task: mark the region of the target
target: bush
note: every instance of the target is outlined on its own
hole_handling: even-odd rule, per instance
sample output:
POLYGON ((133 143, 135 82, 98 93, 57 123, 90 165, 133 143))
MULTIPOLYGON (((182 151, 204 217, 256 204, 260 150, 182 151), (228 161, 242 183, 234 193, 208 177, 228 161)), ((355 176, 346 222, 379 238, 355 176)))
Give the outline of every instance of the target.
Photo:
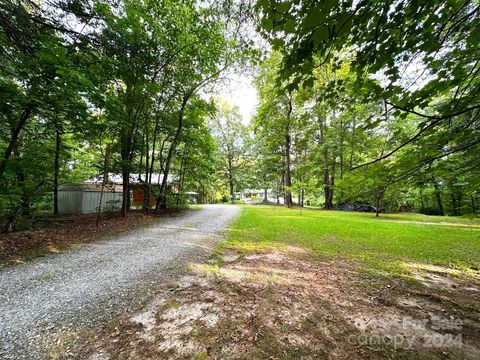
POLYGON ((304 200, 304 205, 315 207, 323 207, 324 205, 324 199, 325 198, 321 197, 310 196, 305 199, 304 200))
POLYGON ((179 193, 175 194, 171 194, 170 196, 167 196, 167 208, 172 209, 178 208, 180 209, 184 209, 188 207, 188 195, 183 193, 179 193))
MULTIPOLYGON (((121 208, 121 200, 110 200, 106 202, 105 205, 104 211, 107 212, 112 213, 120 210, 121 208)), ((98 212, 98 208, 97 206, 97 210, 98 212)))

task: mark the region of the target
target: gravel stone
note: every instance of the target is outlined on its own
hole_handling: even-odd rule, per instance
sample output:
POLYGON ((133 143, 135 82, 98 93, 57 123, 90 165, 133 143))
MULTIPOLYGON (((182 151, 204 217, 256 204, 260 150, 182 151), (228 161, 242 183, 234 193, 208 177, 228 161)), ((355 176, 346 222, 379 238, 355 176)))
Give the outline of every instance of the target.
POLYGON ((161 218, 154 225, 111 237, 95 243, 77 246, 63 253, 47 255, 28 263, 0 269, 0 359, 41 359, 55 357, 70 357, 69 353, 79 356, 85 336, 95 337, 105 331, 106 324, 142 308, 154 294, 167 284, 176 281, 188 262, 205 260, 210 249, 222 239, 221 235, 226 226, 239 212, 239 207, 228 205, 204 205, 201 210, 192 210, 176 217, 161 218))

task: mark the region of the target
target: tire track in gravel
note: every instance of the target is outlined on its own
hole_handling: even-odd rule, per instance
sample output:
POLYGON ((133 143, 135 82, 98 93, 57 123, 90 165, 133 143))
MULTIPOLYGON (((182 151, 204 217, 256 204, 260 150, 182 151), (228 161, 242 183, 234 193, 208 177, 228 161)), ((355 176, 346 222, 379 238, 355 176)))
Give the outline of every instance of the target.
POLYGON ((41 359, 58 356, 67 357, 78 355, 79 344, 88 337, 93 338, 104 331, 105 324, 142 307, 159 287, 175 279, 189 261, 198 261, 205 258, 210 250, 221 238, 220 233, 238 213, 240 208, 230 205, 206 205, 200 210, 194 210, 173 218, 162 218, 154 225, 116 236, 95 243, 77 246, 63 253, 49 255, 24 264, 0 269, 0 359, 41 359))

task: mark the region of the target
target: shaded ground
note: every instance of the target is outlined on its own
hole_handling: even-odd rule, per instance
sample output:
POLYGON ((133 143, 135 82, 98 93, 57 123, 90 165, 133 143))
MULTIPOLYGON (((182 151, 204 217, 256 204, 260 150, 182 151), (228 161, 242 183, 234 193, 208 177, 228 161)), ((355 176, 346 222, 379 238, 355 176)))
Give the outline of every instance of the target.
POLYGON ((357 264, 351 261, 327 261, 302 248, 289 246, 280 250, 269 249, 241 256, 232 250, 224 252, 215 264, 191 264, 189 273, 178 282, 163 289, 149 306, 123 322, 91 354, 90 359, 300 359, 383 359, 394 358, 417 359, 480 359, 480 279, 455 270, 438 266, 423 267, 417 263, 410 266, 416 280, 374 276, 358 270, 357 264))
POLYGON ((155 224, 98 242, 78 246, 59 254, 51 254, 27 263, 0 269, 0 359, 70 358, 74 356, 84 358, 78 345, 94 341, 100 335, 113 329, 119 316, 124 316, 142 307, 160 289, 177 278, 189 261, 201 261, 220 238, 218 234, 237 213, 239 208, 232 206, 212 205, 176 217, 159 219, 155 224))
MULTIPOLYGON (((131 211, 128 217, 124 217, 119 213, 102 213, 99 223, 96 227, 96 214, 84 214, 66 215, 59 217, 50 216, 35 220, 32 230, 25 230, 8 233, 0 233, 0 265, 17 264, 51 252, 57 252, 66 249, 72 244, 85 243, 95 241, 104 236, 117 234, 154 223, 160 217, 156 215, 147 215, 142 211, 131 211)), ((160 214, 160 216, 176 215, 177 211, 160 214)))

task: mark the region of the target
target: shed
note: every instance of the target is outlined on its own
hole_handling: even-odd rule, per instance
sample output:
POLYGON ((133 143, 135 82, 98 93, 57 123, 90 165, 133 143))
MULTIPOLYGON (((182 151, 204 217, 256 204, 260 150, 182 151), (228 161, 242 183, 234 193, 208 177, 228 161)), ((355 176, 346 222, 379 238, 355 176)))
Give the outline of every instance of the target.
POLYGON ((189 204, 197 204, 198 202, 198 194, 197 192, 189 191, 184 193, 187 195, 187 200, 189 204))
MULTIPOLYGON (((101 185, 85 183, 80 184, 70 184, 60 185, 58 191, 58 197, 59 213, 62 214, 89 213, 94 213, 98 210, 101 194, 101 185)), ((103 211, 114 211, 120 209, 122 200, 122 187, 117 185, 109 185, 104 188, 102 199, 102 207, 103 211)))

